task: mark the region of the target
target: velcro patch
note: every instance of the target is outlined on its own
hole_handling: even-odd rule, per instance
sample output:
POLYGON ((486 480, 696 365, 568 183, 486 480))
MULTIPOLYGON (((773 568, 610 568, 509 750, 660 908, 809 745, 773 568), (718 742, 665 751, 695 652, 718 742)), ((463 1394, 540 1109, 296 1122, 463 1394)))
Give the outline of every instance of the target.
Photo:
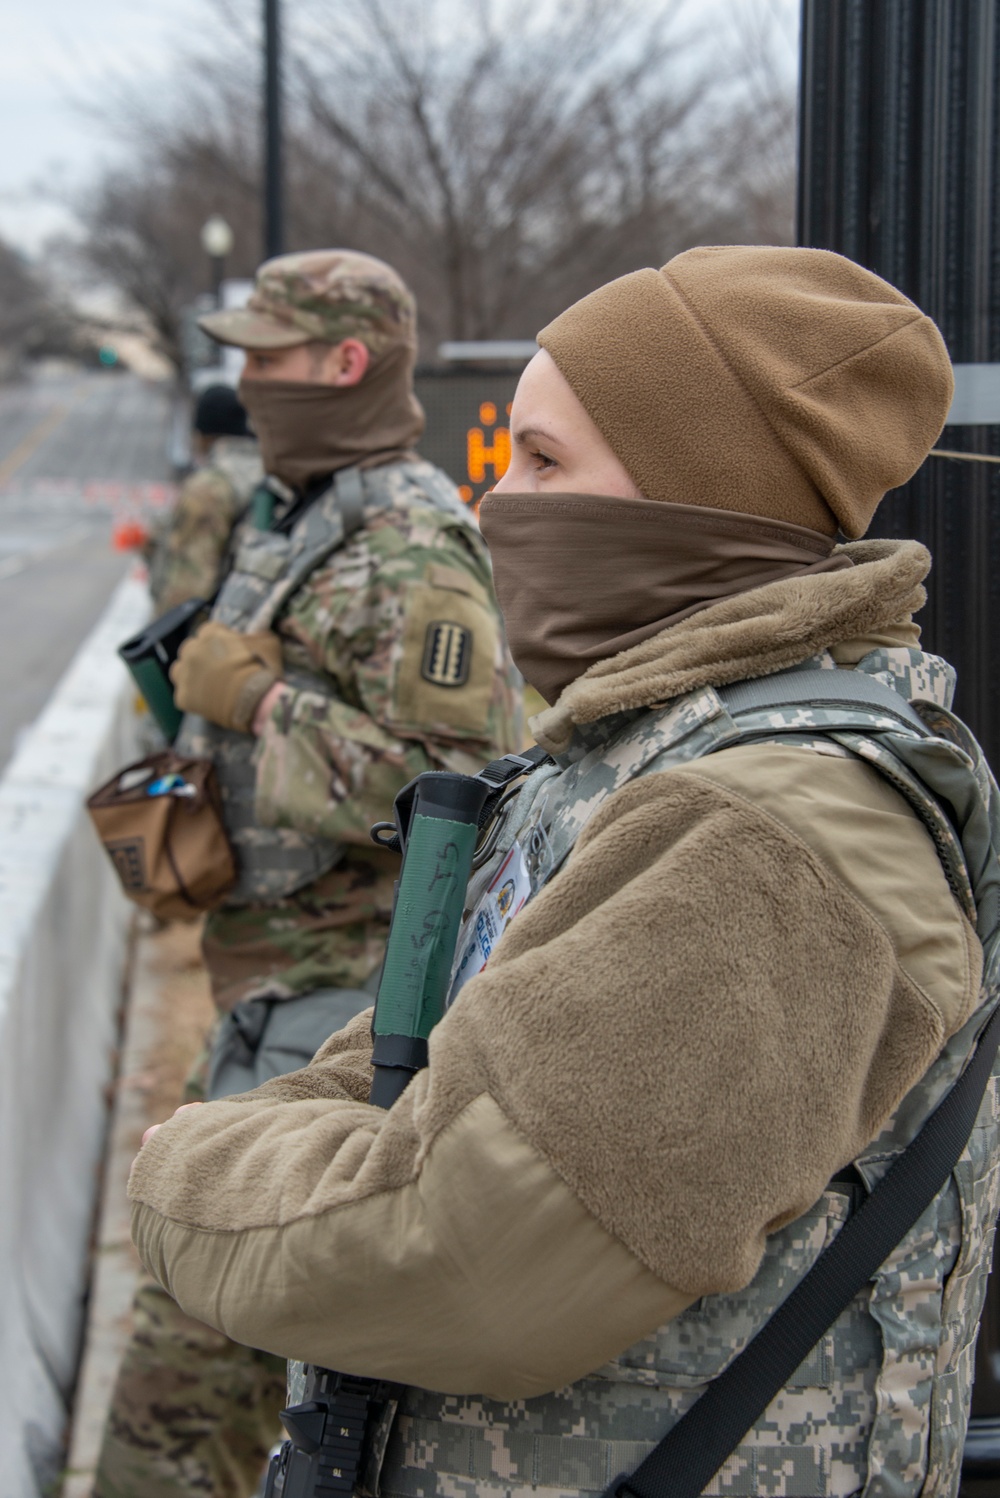
POLYGON ((440 734, 448 739, 487 738, 500 654, 499 620, 493 608, 464 593, 420 582, 407 587, 404 596, 405 619, 401 649, 394 663, 392 699, 387 717, 390 724, 408 735, 440 734))
POLYGON ((453 621, 441 620, 430 622, 426 630, 420 676, 434 685, 449 688, 459 688, 468 680, 472 656, 473 638, 472 631, 453 621))

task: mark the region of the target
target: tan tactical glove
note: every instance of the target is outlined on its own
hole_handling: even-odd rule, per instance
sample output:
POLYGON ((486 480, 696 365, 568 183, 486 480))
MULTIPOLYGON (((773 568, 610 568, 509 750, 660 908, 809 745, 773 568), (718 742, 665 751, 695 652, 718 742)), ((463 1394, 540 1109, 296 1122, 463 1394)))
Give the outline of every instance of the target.
POLYGON ((183 711, 197 713, 221 727, 242 732, 250 732, 255 710, 262 697, 282 675, 282 652, 279 637, 270 631, 244 635, 210 619, 182 645, 170 672, 176 705, 183 711))

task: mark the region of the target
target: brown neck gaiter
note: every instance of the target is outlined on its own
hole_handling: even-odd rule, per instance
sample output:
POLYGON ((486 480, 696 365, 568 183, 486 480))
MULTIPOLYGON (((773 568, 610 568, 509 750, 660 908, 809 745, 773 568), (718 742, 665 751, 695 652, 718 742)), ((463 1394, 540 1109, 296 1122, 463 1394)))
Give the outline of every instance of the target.
POLYGON ((352 465, 369 466, 407 455, 423 433, 424 413, 412 390, 413 351, 408 345, 397 345, 373 362, 359 384, 347 388, 312 382, 242 379, 238 391, 257 435, 265 471, 300 491, 313 479, 352 465))
POLYGON ((848 557, 832 554, 834 538, 798 525, 703 507, 646 500, 570 494, 544 495, 493 494, 486 495, 480 509, 480 524, 491 554, 496 592, 505 621, 511 655, 524 676, 549 704, 592 664, 615 655, 721 600, 785 578, 851 567, 848 557))

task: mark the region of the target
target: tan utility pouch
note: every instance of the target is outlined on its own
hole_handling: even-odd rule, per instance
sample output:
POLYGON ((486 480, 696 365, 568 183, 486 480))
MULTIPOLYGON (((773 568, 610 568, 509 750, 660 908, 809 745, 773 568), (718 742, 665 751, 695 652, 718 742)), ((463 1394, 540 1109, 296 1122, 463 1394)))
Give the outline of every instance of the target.
POLYGON ((87 806, 99 836, 112 860, 127 896, 162 920, 190 920, 219 903, 238 878, 235 857, 222 820, 220 791, 210 759, 185 757, 165 749, 123 769, 88 798, 87 806))

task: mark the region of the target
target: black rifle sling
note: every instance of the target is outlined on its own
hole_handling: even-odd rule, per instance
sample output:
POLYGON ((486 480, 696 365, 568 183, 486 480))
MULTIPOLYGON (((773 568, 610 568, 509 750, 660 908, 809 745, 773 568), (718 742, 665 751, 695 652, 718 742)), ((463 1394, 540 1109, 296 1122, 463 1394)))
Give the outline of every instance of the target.
POLYGON ((697 1498, 819 1340, 873 1276, 934 1199, 956 1165, 971 1134, 990 1076, 1000 1037, 1000 1007, 989 1020, 962 1075, 910 1143, 771 1318, 631 1475, 622 1473, 606 1492, 639 1498, 697 1498))

